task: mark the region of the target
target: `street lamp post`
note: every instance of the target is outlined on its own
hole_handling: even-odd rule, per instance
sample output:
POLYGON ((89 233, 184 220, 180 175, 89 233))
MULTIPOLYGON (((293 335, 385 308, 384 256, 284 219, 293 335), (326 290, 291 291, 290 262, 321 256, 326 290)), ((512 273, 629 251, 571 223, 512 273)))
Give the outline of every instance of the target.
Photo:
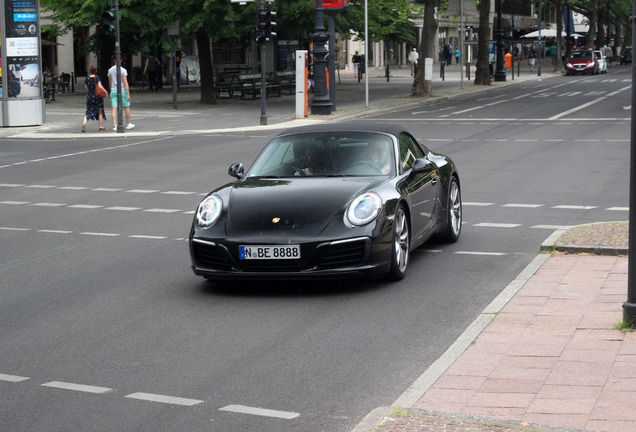
MULTIPOLYGON (((630 245, 636 245, 636 140, 636 114, 632 108, 631 135, 630 158, 630 182, 629 215, 629 232, 628 236, 630 245)), ((628 296, 627 300, 623 305, 623 313, 624 321, 628 323, 634 328, 636 325, 636 249, 630 246, 628 254, 628 296)), ((633 11, 630 18, 632 27, 632 46, 636 45, 636 31, 635 27, 636 15, 636 1, 632 5, 633 11)), ((636 90, 632 85, 631 94, 632 107, 636 106, 636 90)), ((636 78, 636 69, 632 67, 632 83, 636 78)))
POLYGON ((311 102, 311 113, 321 115, 330 115, 332 112, 332 105, 327 88, 326 57, 328 51, 324 44, 329 40, 329 35, 325 32, 324 23, 323 0, 316 0, 316 15, 314 32, 311 36, 314 46, 312 51, 314 67, 314 96, 311 102))
POLYGON ((506 81, 506 74, 504 66, 503 39, 504 34, 503 30, 502 15, 502 0, 496 0, 497 16, 496 21, 497 25, 496 34, 496 69, 494 75, 494 81, 506 81))
POLYGON ((541 35, 542 25, 542 0, 539 0, 539 30, 538 28, 539 34, 538 38, 539 46, 539 51, 538 56, 539 60, 538 65, 538 76, 542 76, 541 75, 542 56, 544 52, 541 35))

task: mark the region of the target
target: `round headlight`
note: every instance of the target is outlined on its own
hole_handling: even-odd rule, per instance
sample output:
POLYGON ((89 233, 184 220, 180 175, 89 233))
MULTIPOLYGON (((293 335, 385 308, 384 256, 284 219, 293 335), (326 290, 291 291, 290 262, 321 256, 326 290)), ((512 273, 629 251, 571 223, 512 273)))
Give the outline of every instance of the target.
POLYGON ((199 226, 203 228, 207 228, 213 225, 219 218, 221 214, 222 210, 222 201, 218 196, 214 195, 210 195, 203 200, 199 205, 196 215, 196 221, 199 226))
POLYGON ((355 198, 348 208, 346 215, 348 221, 354 225, 364 225, 374 220, 377 216, 382 205, 382 200, 376 193, 365 193, 355 198))

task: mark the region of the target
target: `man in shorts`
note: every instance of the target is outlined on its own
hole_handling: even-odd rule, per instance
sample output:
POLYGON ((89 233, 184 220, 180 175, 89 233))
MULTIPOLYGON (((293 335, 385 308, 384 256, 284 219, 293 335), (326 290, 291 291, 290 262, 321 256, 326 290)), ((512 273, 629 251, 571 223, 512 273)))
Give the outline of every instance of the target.
MULTIPOLYGON (((114 58, 114 65, 108 70, 108 74, 112 112, 112 116, 115 132, 117 129, 117 60, 114 58)), ((121 71, 122 91, 121 95, 122 99, 122 106, 124 110, 126 121, 126 129, 132 129, 136 126, 130 122, 130 95, 129 86, 127 78, 127 72, 125 68, 121 67, 121 71)))

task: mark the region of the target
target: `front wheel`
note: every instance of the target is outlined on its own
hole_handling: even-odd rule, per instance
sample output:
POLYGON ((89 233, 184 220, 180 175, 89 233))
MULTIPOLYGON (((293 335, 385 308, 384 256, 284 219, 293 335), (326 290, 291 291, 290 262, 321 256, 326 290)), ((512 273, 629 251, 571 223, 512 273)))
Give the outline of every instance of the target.
POLYGON ((461 232, 462 218, 462 208, 461 193, 459 183, 456 177, 452 176, 450 180, 448 191, 447 211, 446 220, 446 230, 444 234, 445 239, 450 242, 456 242, 459 238, 461 232))
POLYGON ((409 226, 405 211, 402 206, 398 206, 393 223, 393 235, 391 253, 391 267, 387 275, 387 279, 397 281, 403 279, 406 273, 410 255, 410 237, 409 226))

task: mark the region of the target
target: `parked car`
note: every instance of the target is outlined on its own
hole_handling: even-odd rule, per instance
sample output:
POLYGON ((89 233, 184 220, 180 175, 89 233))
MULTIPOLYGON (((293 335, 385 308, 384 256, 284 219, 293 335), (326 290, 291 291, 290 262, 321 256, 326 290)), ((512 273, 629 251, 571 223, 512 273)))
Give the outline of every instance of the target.
POLYGON ((189 239, 192 268, 195 274, 211 280, 247 279, 289 279, 367 276, 399 280, 405 275, 412 251, 435 235, 453 243, 459 239, 462 223, 462 205, 458 172, 452 160, 423 146, 405 129, 399 126, 368 123, 345 123, 337 125, 320 125, 291 129, 276 136, 268 143, 249 169, 245 170, 241 163, 234 163, 227 172, 237 179, 212 191, 199 205, 192 224, 189 239))
POLYGON ((621 52, 620 63, 621 65, 626 64, 631 64, 632 62, 632 47, 624 48, 621 52))
POLYGON ((594 50, 593 53, 595 59, 598 65, 598 73, 607 73, 607 59, 604 53, 600 50, 594 50))
POLYGON ((599 72, 598 63, 594 57, 592 51, 574 51, 566 63, 566 75, 585 74, 598 74, 599 72))

